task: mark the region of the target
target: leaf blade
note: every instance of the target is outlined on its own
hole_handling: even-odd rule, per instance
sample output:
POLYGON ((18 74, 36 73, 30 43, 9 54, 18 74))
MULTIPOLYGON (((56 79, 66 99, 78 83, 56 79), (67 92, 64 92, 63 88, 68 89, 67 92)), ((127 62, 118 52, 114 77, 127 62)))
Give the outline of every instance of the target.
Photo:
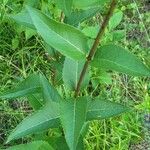
POLYGON ((137 76, 150 76, 150 71, 139 59, 129 52, 123 48, 112 44, 108 45, 106 45, 101 47, 96 53, 94 58, 91 64, 93 66, 97 68, 102 68, 108 70, 112 70, 123 73, 130 75, 137 76))
POLYGON ((46 102, 50 101, 57 102, 57 103, 61 101, 61 97, 56 89, 55 90, 53 86, 52 88, 52 86, 47 79, 43 76, 41 76, 40 79, 42 92, 43 94, 43 98, 46 102))
POLYGON ((0 98, 7 98, 7 99, 20 97, 21 96, 25 96, 30 94, 34 94, 35 93, 40 92, 41 89, 39 81, 40 79, 40 75, 36 74, 33 74, 31 75, 25 79, 20 83, 18 85, 15 89, 12 89, 0 95, 0 98))
POLYGON ((77 100, 71 99, 70 100, 66 102, 67 101, 62 101, 61 105, 60 106, 60 116, 62 125, 65 133, 65 137, 69 147, 71 150, 75 150, 79 139, 82 128, 86 119, 87 100, 86 98, 82 98, 77 100))
POLYGON ((37 10, 30 7, 27 7, 27 9, 28 13, 29 13, 34 25, 39 33, 45 41, 45 42, 49 44, 53 47, 59 51, 64 55, 74 59, 79 60, 85 58, 85 51, 86 51, 88 47, 87 44, 87 40, 85 36, 78 30, 68 25, 67 25, 60 23, 57 22, 49 18, 48 17, 37 10), (51 39, 50 37, 51 34, 51 39))
POLYGON ((3 99, 9 99, 26 96, 32 107, 36 110, 42 106, 44 106, 42 105, 48 101, 50 101, 59 102, 61 100, 61 96, 58 94, 57 90, 54 89, 50 84, 46 78, 41 74, 31 74, 30 76, 25 79, 14 88, 0 95, 0 98, 3 99), (36 98, 37 96, 38 93, 41 96, 37 98, 36 98))
POLYGON ((96 14, 100 9, 99 6, 98 8, 94 8, 86 10, 76 10, 72 12, 69 16, 65 17, 65 18, 64 22, 74 26, 76 26, 80 23, 81 23, 85 20, 90 18, 96 14))
POLYGON ((31 115, 31 116, 26 117, 12 132, 9 136, 7 142, 7 143, 15 139, 17 139, 25 136, 31 134, 35 133, 51 128, 58 127, 59 125, 59 115, 58 104, 54 103, 48 103, 40 110, 39 110, 31 115))
POLYGON ((110 101, 97 98, 94 100, 90 99, 88 106, 87 115, 87 121, 95 120, 104 119, 119 115, 130 110, 129 108, 125 106, 118 103, 112 102, 110 101))
POLYGON ((109 29, 110 31, 114 29, 119 25, 122 20, 123 16, 123 12, 121 11, 117 11, 119 12, 114 13, 112 17, 110 18, 109 25, 109 29))
POLYGON ((79 0, 75 0, 74 2, 74 6, 77 8, 84 9, 92 8, 103 5, 107 2, 110 0, 102 0, 104 1, 96 0, 91 0, 93 1, 89 0, 81 0, 83 1, 79 0))
POLYGON ((73 3, 73 0, 64 0, 58 1, 60 0, 55 0, 57 5, 58 5, 59 8, 63 10, 66 15, 69 16, 70 15, 73 3))
POLYGON ((30 28, 34 30, 36 29, 33 23, 31 18, 28 13, 27 10, 22 10, 21 12, 15 15, 11 15, 7 16, 11 19, 12 19, 18 23, 26 27, 30 28))

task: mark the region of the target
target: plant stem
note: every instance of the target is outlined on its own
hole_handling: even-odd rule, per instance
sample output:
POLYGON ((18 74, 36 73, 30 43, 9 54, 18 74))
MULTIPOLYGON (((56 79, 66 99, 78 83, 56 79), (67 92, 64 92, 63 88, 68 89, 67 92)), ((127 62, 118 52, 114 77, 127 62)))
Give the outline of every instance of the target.
POLYGON ((98 46, 100 43, 100 41, 103 36, 105 32, 105 30, 113 13, 117 3, 117 0, 112 0, 110 7, 106 16, 100 28, 96 38, 90 51, 88 56, 87 57, 87 58, 81 73, 80 75, 79 82, 78 80, 77 86, 75 92, 75 97, 77 97, 79 93, 81 85, 85 75, 88 68, 88 66, 92 59, 96 51, 98 46))
POLYGON ((60 22, 63 23, 64 21, 64 17, 65 17, 63 12, 62 10, 60 18, 60 22))

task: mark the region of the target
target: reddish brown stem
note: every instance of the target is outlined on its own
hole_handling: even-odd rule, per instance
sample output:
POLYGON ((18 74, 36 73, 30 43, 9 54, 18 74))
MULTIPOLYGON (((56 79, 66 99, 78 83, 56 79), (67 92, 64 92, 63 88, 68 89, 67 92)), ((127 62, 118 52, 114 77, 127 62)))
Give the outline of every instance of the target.
POLYGON ((100 40, 101 40, 105 32, 105 30, 113 13, 117 3, 117 0, 112 0, 109 10, 101 26, 101 28, 100 28, 94 43, 93 44, 93 45, 90 51, 88 56, 81 73, 80 76, 75 92, 75 97, 77 97, 79 93, 81 85, 85 75, 88 68, 88 66, 92 59, 96 51, 99 44, 100 44, 100 40))

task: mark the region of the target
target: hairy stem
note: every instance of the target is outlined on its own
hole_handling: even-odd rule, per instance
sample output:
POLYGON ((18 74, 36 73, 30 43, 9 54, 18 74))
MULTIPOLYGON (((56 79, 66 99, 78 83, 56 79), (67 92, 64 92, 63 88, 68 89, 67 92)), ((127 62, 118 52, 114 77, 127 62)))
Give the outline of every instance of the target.
POLYGON ((110 7, 106 16, 100 28, 96 38, 90 51, 88 56, 87 57, 86 61, 80 75, 79 82, 78 80, 77 86, 75 92, 75 97, 77 97, 79 93, 81 85, 85 75, 88 68, 88 66, 94 55, 96 51, 98 46, 100 43, 100 41, 103 36, 105 32, 105 30, 113 13, 117 3, 117 0, 112 0, 110 7))

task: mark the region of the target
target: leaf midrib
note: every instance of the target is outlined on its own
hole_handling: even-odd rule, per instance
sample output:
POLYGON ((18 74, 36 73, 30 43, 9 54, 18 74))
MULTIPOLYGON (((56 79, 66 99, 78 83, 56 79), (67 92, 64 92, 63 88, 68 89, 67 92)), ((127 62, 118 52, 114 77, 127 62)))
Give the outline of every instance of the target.
POLYGON ((87 112, 100 111, 104 111, 106 109, 91 109, 93 110, 88 110, 87 112))

